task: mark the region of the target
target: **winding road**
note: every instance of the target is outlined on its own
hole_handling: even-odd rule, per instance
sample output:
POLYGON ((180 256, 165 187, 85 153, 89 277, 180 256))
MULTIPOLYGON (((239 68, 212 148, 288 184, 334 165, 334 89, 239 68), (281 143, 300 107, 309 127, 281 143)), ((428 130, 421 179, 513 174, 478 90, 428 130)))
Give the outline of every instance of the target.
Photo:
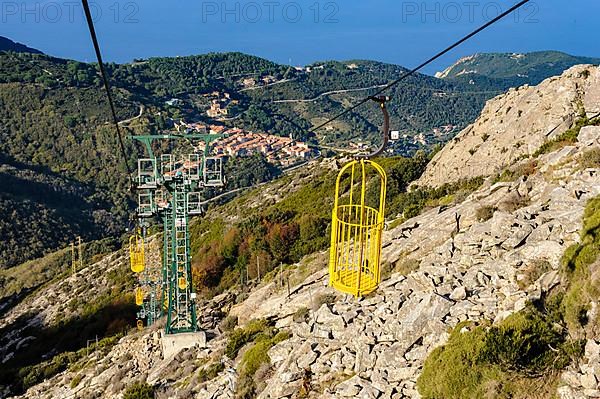
POLYGON ((134 120, 139 119, 142 115, 145 109, 145 105, 141 104, 139 106, 139 111, 138 115, 131 118, 126 119, 118 122, 119 125, 127 124, 134 120))

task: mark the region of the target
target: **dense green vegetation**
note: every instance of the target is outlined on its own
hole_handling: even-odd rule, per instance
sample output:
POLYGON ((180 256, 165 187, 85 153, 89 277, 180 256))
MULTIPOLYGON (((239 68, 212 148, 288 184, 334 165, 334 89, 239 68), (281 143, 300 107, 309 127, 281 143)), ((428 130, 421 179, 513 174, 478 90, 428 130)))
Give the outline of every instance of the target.
POLYGON ((270 328, 266 320, 262 319, 256 319, 247 323, 245 327, 237 328, 231 332, 226 346, 225 353, 230 359, 235 359, 237 356, 241 348, 248 343, 253 341, 259 334, 262 334, 269 330, 270 328))
MULTIPOLYGON (((418 74, 407 79, 390 91, 391 100, 389 107, 392 118, 392 126, 403 132, 413 135, 441 125, 451 124, 463 126, 478 115, 484 103, 493 93, 462 95, 462 91, 473 91, 473 88, 461 83, 457 84, 418 74)), ((344 62, 331 61, 318 63, 310 66, 311 72, 299 74, 291 81, 261 90, 252 91, 247 94, 255 101, 266 103, 273 100, 292 99, 312 99, 326 92, 335 90, 371 87, 389 83, 407 70, 399 66, 369 61, 357 60, 344 62), (353 68, 347 67, 353 64, 353 68)), ((268 105, 270 113, 283 116, 294 121, 309 121, 309 127, 344 110, 347 105, 376 90, 367 90, 320 97, 318 101, 298 103, 272 103, 268 105)), ((373 140, 382 123, 382 117, 378 107, 373 104, 368 104, 350 113, 334 124, 336 130, 330 133, 316 132, 321 135, 318 139, 332 144, 347 145, 347 140, 373 140)))
MULTIPOLYGON (((586 206, 581 233, 581 242, 568 248, 563 256, 563 285, 495 326, 485 323, 478 325, 459 324, 452 333, 447 344, 434 350, 427 359, 418 382, 419 390, 425 399, 479 398, 483 397, 530 398, 533 391, 540 398, 553 397, 559 377, 559 372, 583 354, 586 332, 596 334, 600 327, 600 319, 589 320, 588 314, 592 298, 596 298, 600 292, 599 282, 591 278, 596 271, 600 245, 600 197, 595 197, 586 206)), ((536 268, 547 268, 547 265, 539 264, 536 268)), ((539 274, 540 270, 530 272, 539 274)))
POLYGON ((108 190, 96 188, 94 184, 81 183, 52 172, 46 172, 12 161, 1 164, 3 158, 0 154, 0 238, 0 252, 3 256, 0 266, 14 266, 26 260, 40 257, 50 250, 66 246, 80 235, 84 241, 94 240, 109 234, 116 235, 122 228, 123 220, 126 220, 126 201, 120 202, 116 199, 111 198, 111 194, 108 190))
MULTIPOLYGON (((106 124, 108 120, 105 95, 94 82, 95 76, 94 68, 86 64, 58 60, 42 55, 24 54, 0 54, 0 82, 20 82, 0 84, 0 118, 3 122, 0 128, 0 249, 0 267, 13 266, 26 260, 36 258, 65 245, 79 234, 86 241, 112 235, 122 231, 132 205, 127 196, 127 178, 123 162, 115 156, 116 138, 113 130, 106 124), (69 65, 85 68, 94 79, 78 84, 76 76, 71 74, 69 65), (50 76, 53 86, 49 87, 42 81, 50 76)), ((128 102, 126 93, 116 92, 116 98, 121 118, 129 117, 128 111, 135 112, 128 102)))
POLYGON ((289 68, 258 57, 240 53, 211 53, 203 55, 168 58, 154 58, 130 64, 116 65, 110 65, 115 70, 111 72, 113 78, 118 84, 133 91, 142 88, 159 98, 174 96, 178 94, 205 93, 215 90, 230 88, 233 83, 244 77, 272 75, 276 78, 281 78, 289 68))
POLYGON ((281 170, 277 167, 267 162, 265 158, 259 155, 255 155, 250 157, 233 157, 228 159, 224 166, 226 173, 226 190, 238 188, 250 187, 260 183, 270 181, 281 174, 281 170))
POLYGON ((137 382, 126 388, 123 395, 123 399, 155 399, 154 389, 152 386, 144 382, 137 382))
POLYGON ((236 391, 236 398, 243 399, 247 399, 254 398, 264 387, 264 375, 267 371, 271 361, 267 353, 270 348, 283 341, 290 338, 290 334, 285 331, 280 331, 272 326, 264 319, 251 320, 244 328, 237 328, 231 332, 229 338, 225 352, 229 358, 235 359, 243 346, 250 345, 242 356, 240 364, 238 368, 239 374, 236 391))
POLYGON ((569 340, 566 331, 555 326, 556 308, 544 313, 532 307, 526 309, 511 316, 495 326, 460 324, 454 329, 446 345, 435 349, 427 358, 417 384, 419 391, 424 399, 515 398, 531 398, 531 393, 536 391, 536 398, 552 397, 558 381, 558 371, 564 368, 575 358, 581 355, 583 348, 581 342, 569 340))

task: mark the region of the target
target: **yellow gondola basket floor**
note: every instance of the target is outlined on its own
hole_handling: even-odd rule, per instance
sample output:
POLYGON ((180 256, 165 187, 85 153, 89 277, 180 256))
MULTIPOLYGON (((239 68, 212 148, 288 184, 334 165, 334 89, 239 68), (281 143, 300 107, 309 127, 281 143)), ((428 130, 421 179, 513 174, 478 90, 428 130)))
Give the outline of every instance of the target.
POLYGON ((335 272, 335 278, 331 280, 331 286, 340 291, 352 295, 360 295, 358 296, 366 295, 374 291, 378 287, 378 282, 374 275, 370 273, 363 273, 360 277, 360 292, 357 294, 359 272, 356 270, 340 270, 335 272))

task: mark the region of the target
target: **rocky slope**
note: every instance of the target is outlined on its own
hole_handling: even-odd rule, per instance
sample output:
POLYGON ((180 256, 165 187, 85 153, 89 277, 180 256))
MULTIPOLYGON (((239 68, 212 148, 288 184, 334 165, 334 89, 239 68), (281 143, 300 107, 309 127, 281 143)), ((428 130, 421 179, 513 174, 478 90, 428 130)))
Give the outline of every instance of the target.
MULTIPOLYGON (((427 353, 446 340, 448 329, 461 321, 486 319, 498 321, 525 307, 526 302, 559 284, 559 261, 565 249, 577 240, 586 201, 600 194, 600 176, 597 170, 581 170, 575 158, 581 145, 542 157, 540 171, 528 179, 507 183, 487 184, 460 205, 446 209, 434 209, 388 232, 384 241, 383 260, 393 264, 406 264, 411 259, 419 260, 418 269, 406 276, 397 273, 384 282, 376 295, 358 302, 347 298, 331 306, 323 305, 303 323, 294 323, 289 316, 300 306, 306 306, 308 286, 288 300, 285 295, 267 300, 250 300, 250 306, 244 303, 238 313, 266 317, 277 316, 279 325, 291 329, 294 337, 272 348, 269 353, 276 370, 261 398, 287 397, 297 391, 302 383, 303 370, 308 366, 312 372, 311 386, 324 397, 359 397, 364 398, 419 397, 415 389, 415 382, 427 353), (536 280, 525 286, 520 285, 529 266, 543 259, 552 267, 536 280), (504 205, 488 220, 480 223, 476 218, 477 209, 496 204, 504 205), (515 196, 528 199, 519 209, 513 209, 515 196), (353 377, 339 384, 334 384, 340 373, 353 377)), ((593 379, 587 374, 578 379, 570 379, 561 390, 564 394, 583 385, 588 396, 600 395, 587 381, 593 379)), ((597 359, 597 341, 590 340, 587 347, 589 360, 597 359)), ((325 278, 314 283, 313 293, 330 289, 322 287, 325 278)), ((594 130, 596 146, 600 137, 600 128, 594 130)))
MULTIPOLYGON (((270 366, 259 368, 252 378, 261 389, 260 398, 420 398, 415 384, 429 353, 447 341, 450 330, 462 321, 490 320, 497 323, 564 283, 559 261, 568 246, 579 241, 585 204, 600 193, 600 164, 588 162, 600 149, 600 126, 583 127, 576 142, 541 155, 512 162, 510 178, 496 179, 495 172, 504 164, 478 172, 490 176, 481 187, 458 204, 435 207, 384 232, 383 261, 388 272, 376 293, 360 300, 340 295, 327 286, 326 253, 315 253, 247 293, 231 292, 199 304, 202 326, 207 332, 207 345, 184 350, 171 359, 162 359, 159 341, 160 325, 124 336, 113 347, 85 354, 75 365, 26 391, 24 398, 122 398, 124 388, 139 380, 153 385, 158 398, 231 398, 243 382, 244 358, 253 344, 246 344, 232 360, 227 355, 233 335, 222 324, 224 316, 237 317, 241 326, 250 326, 250 319, 266 318, 290 336, 267 347, 270 366)), ((567 120, 577 97, 592 110, 597 103, 585 99, 600 90, 600 84, 592 88, 590 83, 600 72, 590 67, 576 67, 561 77, 545 82, 538 89, 522 88, 488 104, 488 119, 502 119, 515 105, 530 102, 530 125, 567 120), (551 103, 533 101, 539 98, 554 97, 551 103), (587 79, 581 76, 583 70, 591 71, 587 79)), ((560 399, 600 397, 600 335, 586 335, 584 356, 562 373, 556 392, 560 399)), ((40 320, 48 319, 44 309, 60 308, 69 295, 64 289, 70 282, 65 280, 38 291, 2 317, 2 326, 8 325, 33 307, 40 308, 40 320), (60 290, 62 295, 47 295, 60 290)), ((440 163, 469 142, 465 139, 445 147, 422 180, 429 184, 440 184, 440 163)), ((116 255, 88 268, 101 274, 125 260, 116 255)), ((473 158, 482 157, 481 164, 494 162, 493 156, 479 150, 473 158)), ((598 299, 593 297, 587 317, 596 318, 598 299)), ((530 152, 535 152, 545 139, 531 141, 530 152)), ((454 170, 447 180, 471 176, 454 170)), ((90 288, 98 283, 91 279, 81 285, 90 288)), ((498 143, 490 149, 491 153, 503 144, 498 143)), ((13 337, 14 344, 26 337, 13 337)), ((592 272, 600 269, 597 261, 592 272)), ((498 141, 502 133, 494 133, 498 141)))
POLYGON ((448 182, 478 176, 486 176, 497 173, 520 158, 534 154, 543 143, 558 136, 571 126, 573 122, 585 114, 589 117, 600 113, 600 67, 580 65, 565 71, 561 76, 550 78, 535 87, 525 86, 511 90, 505 94, 488 101, 481 115, 475 122, 460 133, 435 156, 427 170, 417 183, 421 185, 438 186, 448 182))

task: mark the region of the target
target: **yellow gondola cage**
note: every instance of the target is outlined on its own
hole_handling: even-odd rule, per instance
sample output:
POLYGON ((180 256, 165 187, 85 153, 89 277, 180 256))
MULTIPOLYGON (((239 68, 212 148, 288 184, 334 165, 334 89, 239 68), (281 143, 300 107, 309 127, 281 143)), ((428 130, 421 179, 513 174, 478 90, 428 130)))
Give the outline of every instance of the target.
POLYGON ((184 277, 180 277, 178 280, 178 285, 179 289, 183 290, 187 288, 187 281, 184 277))
POLYGON ((135 302, 137 306, 142 306, 144 302, 144 293, 142 288, 141 287, 137 287, 135 290, 135 302))
POLYGON ((336 182, 335 200, 332 215, 332 225, 330 259, 329 265, 330 285, 342 292, 358 297, 366 295, 374 291, 378 286, 380 279, 381 236, 383 228, 387 177, 382 167, 375 162, 365 159, 352 161, 341 169, 336 182))
POLYGON ((134 273, 141 273, 144 269, 145 260, 144 249, 144 243, 143 238, 136 234, 130 237, 129 244, 130 257, 131 269, 134 273))

